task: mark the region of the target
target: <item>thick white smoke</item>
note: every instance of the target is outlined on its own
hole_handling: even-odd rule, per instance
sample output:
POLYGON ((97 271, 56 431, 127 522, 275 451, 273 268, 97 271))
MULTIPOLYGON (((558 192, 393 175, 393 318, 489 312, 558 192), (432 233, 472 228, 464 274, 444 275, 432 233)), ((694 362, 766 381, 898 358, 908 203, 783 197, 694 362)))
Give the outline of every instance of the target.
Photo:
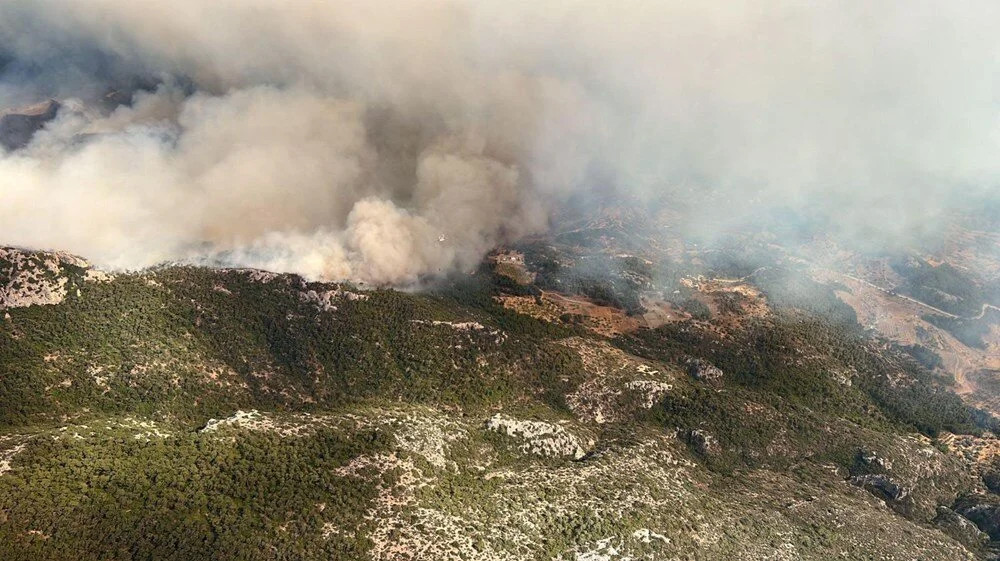
POLYGON ((688 197, 687 227, 703 233, 743 220, 774 204, 812 208, 839 215, 838 228, 850 236, 875 224, 885 238, 908 235, 963 196, 995 196, 999 167, 1000 38, 992 29, 1000 10, 994 2, 846 2, 656 3, 402 1, 313 3, 254 0, 125 1, 8 0, 0 5, 0 104, 9 106, 50 94, 65 102, 59 116, 24 149, 0 158, 0 242, 72 250, 108 266, 139 267, 165 260, 221 255, 230 263, 299 272, 312 277, 398 283, 472 266, 497 242, 544 230, 550 210, 578 190, 608 187, 653 200, 669 192, 688 197), (110 111, 96 103, 108 87, 159 82, 159 86, 110 111), (594 185, 597 176, 615 185, 594 185))

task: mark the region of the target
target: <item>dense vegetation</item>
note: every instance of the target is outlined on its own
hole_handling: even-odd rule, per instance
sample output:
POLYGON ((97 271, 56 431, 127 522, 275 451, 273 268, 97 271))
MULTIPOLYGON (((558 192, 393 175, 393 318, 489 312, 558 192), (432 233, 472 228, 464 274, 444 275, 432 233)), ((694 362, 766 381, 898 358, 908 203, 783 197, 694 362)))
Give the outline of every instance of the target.
POLYGON ((0 423, 13 426, 86 408, 94 410, 165 414, 196 423, 243 406, 290 409, 329 407, 352 401, 380 398, 486 405, 546 391, 573 370, 573 356, 537 337, 558 328, 498 308, 482 291, 463 285, 448 297, 418 296, 387 290, 370 291, 359 299, 337 298, 334 309, 320 313, 315 303, 301 297, 312 290, 343 290, 347 287, 309 285, 289 276, 265 284, 236 271, 218 273, 192 268, 172 268, 145 276, 124 276, 107 283, 87 283, 80 297, 73 296, 61 305, 11 310, 14 320, 0 324, 0 397, 7 406, 0 410, 0 423), (434 321, 469 321, 470 316, 484 321, 482 328, 458 329, 434 321), (463 301, 488 307, 484 312, 459 303, 463 301))
POLYGON ((254 558, 359 559, 371 544, 366 541, 364 516, 377 490, 366 480, 338 475, 336 470, 358 455, 385 447, 389 435, 376 432, 344 435, 324 430, 307 437, 283 440, 274 434, 248 433, 234 439, 219 439, 215 434, 181 433, 169 438, 134 438, 129 430, 110 430, 88 439, 60 438, 34 439, 18 462, 31 469, 18 469, 0 479, 0 557, 9 560, 217 559, 242 560, 254 558), (325 521, 344 528, 357 528, 354 534, 338 533, 320 540, 325 521))
MULTIPOLYGON (((0 449, 10 470, 0 476, 0 559, 359 559, 373 548, 373 509, 404 476, 399 470, 364 468, 362 478, 343 469, 359 458, 402 459, 416 463, 408 477, 435 477, 436 485, 418 486, 417 498, 459 520, 471 507, 516 508, 499 480, 477 477, 485 462, 527 478, 540 472, 571 478, 590 496, 612 503, 638 487, 660 485, 641 471, 619 487, 618 472, 609 458, 667 438, 709 477, 736 488, 747 473, 808 469, 802 464, 850 469, 863 449, 891 455, 897 438, 918 431, 931 438, 944 431, 971 434, 1000 429, 993 418, 966 406, 929 371, 935 358, 915 349, 898 349, 865 334, 828 285, 817 284, 793 269, 733 261, 724 255, 702 267, 752 277, 776 313, 723 326, 688 287, 670 294, 693 318, 607 340, 571 323, 545 322, 505 309, 495 298, 502 293, 533 295, 541 288, 567 291, 638 314, 639 293, 659 278, 677 280, 678 266, 619 256, 572 259, 539 246, 525 255, 538 277, 531 287, 488 269, 453 277, 419 294, 308 282, 295 276, 174 266, 102 280, 84 280, 84 269, 65 272, 74 278, 64 303, 10 309, 0 321, 0 449), (449 458, 466 458, 469 465, 434 464, 399 447, 413 438, 360 422, 361 412, 425 406, 462 420, 463 439, 449 458), (506 435, 483 432, 483 420, 498 410, 574 429, 587 452, 581 457, 529 457, 506 435), (289 438, 268 430, 202 430, 210 420, 252 408, 277 415, 340 414, 346 424, 317 427, 289 438), (608 387, 616 406, 626 403, 609 423, 583 423, 569 398, 615 380, 624 371, 640 387, 669 387, 639 407, 635 386, 608 387), (688 377, 692 361, 722 369, 719 379, 688 377), (612 357, 598 367, 581 349, 592 348, 612 357), (601 485, 590 479, 605 468, 601 485)), ((550 558, 613 532, 629 534, 643 529, 646 520, 570 503, 532 523, 545 534, 538 550, 550 558)), ((525 501, 560 501, 565 490, 554 484, 524 484, 525 501)), ((939 487, 952 494, 965 480, 944 469, 939 487)), ((826 528, 813 525, 804 540, 834 541, 826 528)), ((723 316, 738 313, 739 300, 717 302, 723 316)), ((687 521, 664 518, 664 526, 687 532, 687 521)), ((494 514, 480 512, 482 524, 495 525, 494 514)), ((423 532, 414 510, 403 515, 423 532)), ((666 504, 674 497, 650 491, 666 504)), ((644 466, 665 467, 646 457, 644 466)))
POLYGON ((904 280, 904 284, 900 287, 899 291, 950 313, 961 316, 974 316, 980 312, 982 304, 986 302, 986 295, 973 279, 958 269, 947 263, 932 265, 921 259, 914 257, 894 259, 890 265, 904 280))
POLYGON ((722 466, 795 461, 796 455, 775 456, 766 450, 779 432, 798 441, 789 448, 840 463, 864 441, 863 431, 887 432, 916 430, 933 437, 943 431, 972 434, 1000 428, 994 418, 967 405, 917 362, 901 354, 892 354, 865 342, 858 334, 822 320, 798 315, 781 315, 778 319, 756 322, 723 337, 694 323, 674 324, 621 339, 620 344, 636 355, 684 365, 695 359, 707 361, 723 370, 726 381, 736 384, 721 392, 699 385, 686 392, 669 394, 656 418, 665 425, 709 430, 730 453, 715 461, 722 466), (766 415, 747 415, 747 402, 773 413, 766 415), (827 431, 832 418, 838 419, 834 433, 827 431))

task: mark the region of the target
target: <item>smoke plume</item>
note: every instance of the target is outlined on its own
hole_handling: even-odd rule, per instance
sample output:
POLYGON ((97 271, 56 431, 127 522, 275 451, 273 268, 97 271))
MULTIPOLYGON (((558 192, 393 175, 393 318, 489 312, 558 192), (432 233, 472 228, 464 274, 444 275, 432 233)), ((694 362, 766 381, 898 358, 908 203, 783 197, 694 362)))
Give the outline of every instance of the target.
POLYGON ((52 97, 63 103, 58 115, 25 148, 0 156, 0 239, 5 243, 72 250, 108 267, 137 268, 168 260, 222 259, 228 263, 302 273, 310 277, 400 284, 474 266, 489 247, 546 229, 550 213, 577 192, 608 189, 660 206, 683 200, 687 212, 682 227, 704 236, 752 222, 776 206, 830 219, 841 235, 889 245, 931 228, 947 210, 972 198, 996 200, 1000 165, 1000 36, 994 32, 1000 9, 994 2, 650 2, 646 3, 453 1, 277 2, 272 0, 8 1, 0 4, 0 106, 8 107, 52 97))

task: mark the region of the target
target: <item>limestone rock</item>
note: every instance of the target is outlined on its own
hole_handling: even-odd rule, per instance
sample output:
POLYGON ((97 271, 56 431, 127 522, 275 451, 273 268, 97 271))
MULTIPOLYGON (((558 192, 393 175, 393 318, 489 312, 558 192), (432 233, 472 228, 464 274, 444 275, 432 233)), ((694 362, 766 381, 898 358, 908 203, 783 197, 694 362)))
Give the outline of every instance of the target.
POLYGON ((687 363, 688 367, 688 373, 697 380, 708 382, 720 382, 723 376, 723 371, 707 361, 700 359, 689 359, 687 363))
POLYGON ((548 457, 571 457, 575 459, 580 459, 585 455, 585 451, 576 437, 557 424, 546 422, 515 419, 496 414, 486 422, 486 429, 523 441, 520 447, 523 452, 548 457))

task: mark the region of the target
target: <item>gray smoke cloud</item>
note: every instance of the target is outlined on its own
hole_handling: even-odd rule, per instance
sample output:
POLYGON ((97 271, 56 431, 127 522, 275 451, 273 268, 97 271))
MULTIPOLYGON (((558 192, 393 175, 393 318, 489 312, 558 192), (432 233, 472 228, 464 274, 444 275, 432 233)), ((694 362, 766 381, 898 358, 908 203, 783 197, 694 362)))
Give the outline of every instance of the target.
POLYGON ((995 2, 659 2, 651 3, 402 1, 313 3, 252 0, 93 1, 9 0, 0 6, 0 105, 9 106, 52 95, 64 103, 59 115, 26 148, 0 157, 0 241, 75 251, 107 266, 128 268, 222 254, 229 263, 296 272, 315 278, 406 284, 425 276, 472 268, 493 245, 546 229, 549 214, 575 193, 608 188, 656 204, 684 201, 683 228, 705 236, 750 222, 777 205, 830 217, 841 235, 889 245, 925 230, 949 209, 971 198, 998 198, 1000 131, 1000 37, 994 31, 1000 8, 995 2), (133 93, 130 103, 107 107, 108 88, 133 93))

